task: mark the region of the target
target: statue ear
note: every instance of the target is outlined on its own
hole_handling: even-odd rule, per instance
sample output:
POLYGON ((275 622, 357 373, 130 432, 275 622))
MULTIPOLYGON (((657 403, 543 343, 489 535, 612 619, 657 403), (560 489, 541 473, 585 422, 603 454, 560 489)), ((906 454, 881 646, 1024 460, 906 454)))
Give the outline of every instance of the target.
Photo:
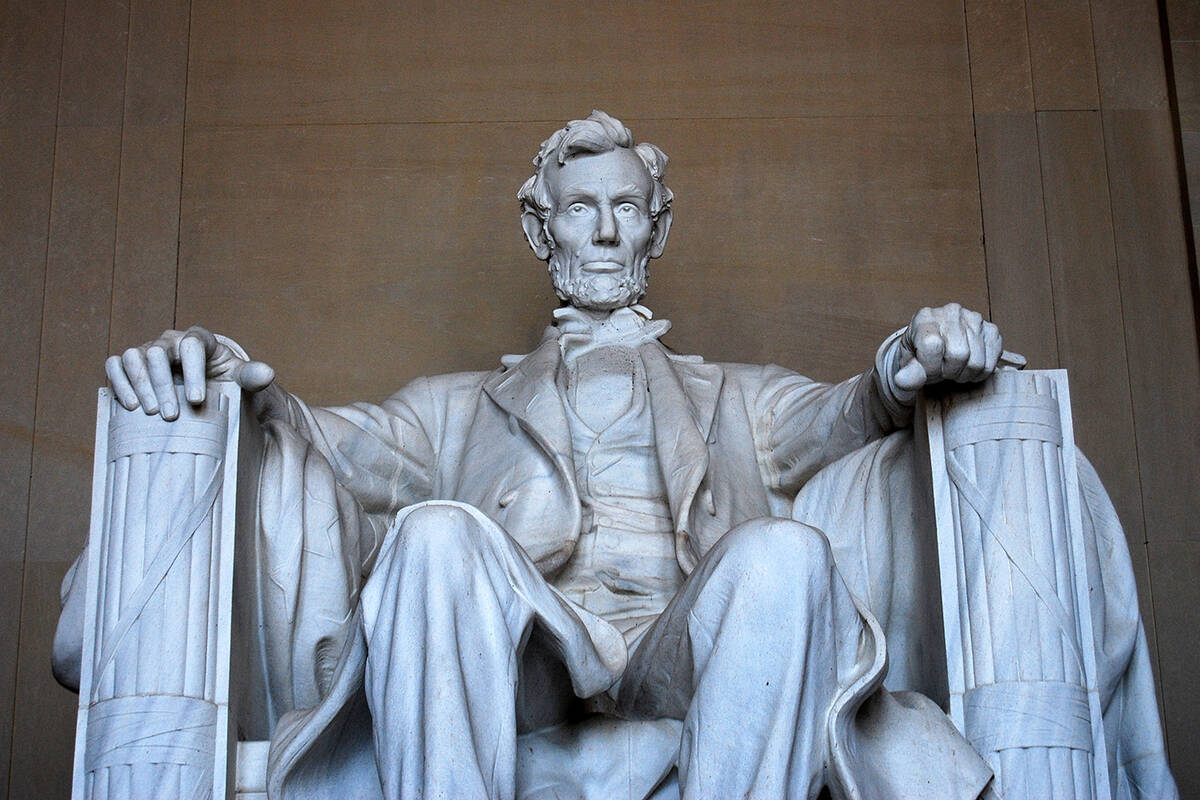
POLYGON ((538 259, 545 261, 549 259, 550 253, 550 247, 544 221, 534 211, 526 211, 522 213, 521 222, 527 241, 538 259))
POLYGON ((648 253, 650 258, 657 258, 661 256, 664 251, 672 220, 672 212, 669 207, 662 210, 654 223, 654 228, 652 234, 652 238, 648 253))

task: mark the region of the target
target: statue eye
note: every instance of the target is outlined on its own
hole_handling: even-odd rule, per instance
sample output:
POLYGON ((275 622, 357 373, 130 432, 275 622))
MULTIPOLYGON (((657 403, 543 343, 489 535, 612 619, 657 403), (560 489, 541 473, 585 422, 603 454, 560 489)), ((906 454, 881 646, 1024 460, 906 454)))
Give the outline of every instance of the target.
POLYGON ((628 202, 620 204, 617 208, 617 213, 618 213, 624 216, 631 216, 635 215, 639 212, 639 208, 633 203, 628 202))
POLYGON ((568 214, 575 216, 581 216, 586 215, 589 211, 588 207, 585 204, 576 202, 578 203, 572 203, 567 209, 568 214))

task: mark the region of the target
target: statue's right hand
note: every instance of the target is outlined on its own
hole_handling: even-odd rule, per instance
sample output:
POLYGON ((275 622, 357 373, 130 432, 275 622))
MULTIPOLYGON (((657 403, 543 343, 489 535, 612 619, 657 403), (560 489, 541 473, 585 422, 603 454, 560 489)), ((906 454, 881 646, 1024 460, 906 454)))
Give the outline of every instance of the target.
POLYGON ((257 392, 272 384, 275 370, 263 363, 247 359, 224 339, 201 327, 193 327, 185 331, 167 330, 158 338, 139 347, 129 348, 121 356, 113 355, 106 360, 105 371, 117 399, 126 409, 133 410, 140 406, 147 414, 160 413, 165 420, 177 419, 179 411, 173 376, 175 372, 181 373, 187 401, 196 406, 205 400, 205 383, 207 379, 234 381, 246 391, 257 392))

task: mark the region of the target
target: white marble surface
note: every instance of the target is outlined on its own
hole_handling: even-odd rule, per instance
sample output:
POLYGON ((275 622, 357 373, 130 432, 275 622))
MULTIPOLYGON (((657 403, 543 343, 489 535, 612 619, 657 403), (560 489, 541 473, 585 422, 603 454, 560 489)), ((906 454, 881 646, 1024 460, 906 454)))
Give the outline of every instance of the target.
POLYGON ((996 791, 1003 796, 1094 798, 1112 798, 1107 759, 1092 756, 1107 751, 1088 594, 1089 580, 1066 371, 1019 372, 1005 369, 977 390, 928 399, 925 405, 938 536, 951 717, 993 769, 996 791), (1021 613, 994 613, 1007 608, 1021 613))
POLYGON ((79 660, 80 696, 72 796, 77 799, 132 796, 226 796, 231 771, 229 759, 233 749, 230 714, 235 538, 240 497, 237 482, 240 451, 256 423, 242 415, 241 392, 235 385, 213 384, 209 402, 195 408, 184 404, 174 422, 122 408, 107 389, 99 393, 92 520, 79 594, 85 599, 64 615, 65 626, 81 625, 79 660))
MULTIPOLYGON (((934 703, 905 689, 939 696, 940 636, 929 634, 931 615, 902 613, 927 594, 915 556, 907 573, 894 557, 919 547, 920 499, 908 431, 918 391, 936 382, 974 384, 992 373, 1002 354, 1000 333, 977 313, 954 305, 917 311, 909 325, 882 344, 873 367, 839 385, 818 384, 782 368, 710 363, 670 352, 657 341, 670 325, 641 306, 650 260, 662 254, 670 228, 672 194, 663 181, 667 157, 599 111, 554 133, 539 149, 534 174, 521 189, 522 227, 564 302, 535 351, 505 358, 498 370, 421 378, 380 404, 315 409, 279 388, 272 369, 207 330, 174 331, 108 360, 105 371, 121 404, 169 420, 187 417, 171 382, 180 373, 187 402, 204 403, 207 379, 246 389, 265 434, 256 523, 250 528, 260 574, 250 591, 261 640, 249 658, 265 678, 259 712, 273 733, 265 787, 273 797, 613 797, 656 797, 813 797, 826 785, 836 798, 977 796, 991 773, 934 703), (854 511, 829 519, 840 503, 854 511)), ((1113 741, 1158 747, 1139 764, 1126 764, 1116 743, 1108 751, 1118 797, 1166 796, 1171 787, 1146 676, 1134 673, 1142 639, 1105 664, 1139 735, 1120 733, 1113 741)), ((62 648, 59 673, 69 675, 69 648, 62 648)), ((1127 574, 1103 561, 1095 574, 1127 574)))

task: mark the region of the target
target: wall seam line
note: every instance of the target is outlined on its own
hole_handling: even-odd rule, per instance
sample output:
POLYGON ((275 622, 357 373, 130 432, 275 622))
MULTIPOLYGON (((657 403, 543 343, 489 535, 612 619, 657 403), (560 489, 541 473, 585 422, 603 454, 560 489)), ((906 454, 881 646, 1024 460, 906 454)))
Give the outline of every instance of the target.
POLYGON ((991 320, 995 317, 992 302, 991 280, 987 244, 987 231, 983 209, 984 201, 978 137, 978 117, 975 107, 975 97, 971 53, 970 28, 967 16, 966 0, 961 3, 963 40, 966 52, 967 72, 970 106, 973 151, 976 165, 976 172, 980 245, 984 265, 985 291, 987 303, 987 318, 991 320))
POLYGON ((21 567, 18 589, 18 614, 17 635, 14 650, 16 658, 13 675, 13 702, 9 711, 10 745, 8 757, 6 796, 11 797, 12 779, 15 762, 17 735, 16 716, 20 671, 20 659, 23 621, 25 617, 24 594, 32 500, 33 476, 33 457, 37 427, 42 355, 45 339, 50 233, 54 212, 57 165, 57 150, 61 104, 67 13, 67 1, 63 0, 61 17, 54 132, 51 148, 50 195, 47 210, 42 263, 43 273, 37 354, 33 395, 26 496, 26 506, 21 554, 21 567))
POLYGON ((129 65, 133 33, 132 28, 134 0, 127 5, 126 47, 122 85, 121 116, 117 168, 116 194, 114 202, 113 238, 110 277, 110 299, 106 340, 108 353, 112 353, 113 346, 112 337, 112 324, 117 284, 117 254, 121 229, 121 204, 124 160, 126 149, 125 132, 129 101, 128 97, 129 65))
POLYGON ((188 0, 188 24, 185 36, 185 67, 183 101, 183 115, 181 127, 181 135, 179 169, 179 194, 176 225, 177 229, 172 307, 171 312, 172 328, 179 329, 178 313, 180 276, 181 272, 180 266, 182 251, 183 209, 185 188, 188 121, 188 101, 190 85, 190 72, 191 56, 190 41, 193 18, 193 4, 188 0))

